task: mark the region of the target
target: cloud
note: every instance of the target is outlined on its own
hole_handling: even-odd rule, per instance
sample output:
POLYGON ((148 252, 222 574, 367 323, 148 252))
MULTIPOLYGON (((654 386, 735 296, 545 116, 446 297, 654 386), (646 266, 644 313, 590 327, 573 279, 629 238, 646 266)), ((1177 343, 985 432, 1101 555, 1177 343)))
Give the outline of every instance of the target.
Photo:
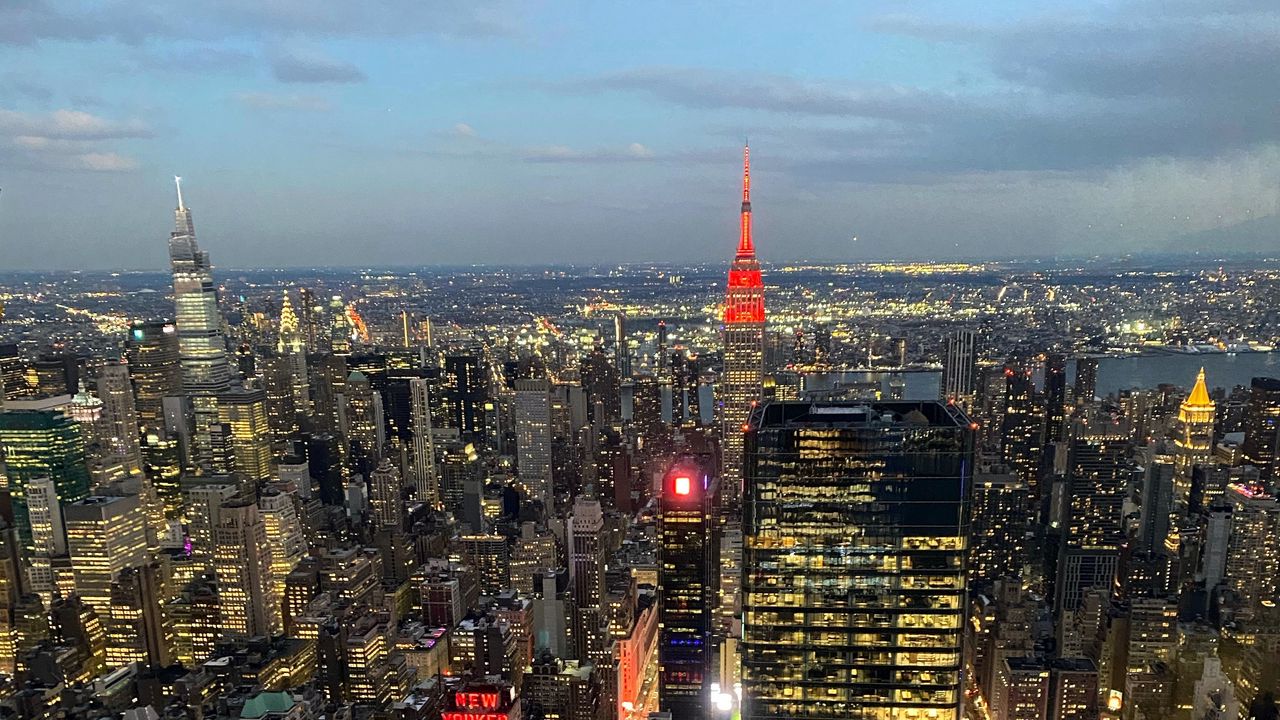
POLYGON ((80 42, 113 41, 137 45, 156 38, 216 41, 231 38, 270 39, 289 37, 412 37, 426 35, 460 38, 506 37, 520 34, 522 5, 508 0, 373 0, 357 3, 317 3, 312 0, 226 0, 204 3, 174 3, 167 0, 104 0, 90 4, 69 0, 6 0, 0 3, 0 44, 31 45, 47 40, 80 42))
POLYGON ((18 166, 57 170, 125 171, 139 167, 135 159, 100 146, 103 141, 152 137, 151 129, 137 120, 117 122, 80 110, 62 109, 46 114, 33 114, 0 108, 0 164, 11 163, 18 166))
POLYGON ((657 156, 647 147, 639 143, 632 143, 624 148, 611 148, 577 149, 562 145, 536 146, 521 149, 517 151, 523 159, 529 162, 556 163, 601 163, 655 160, 657 156))
POLYGON ((247 108, 255 110, 264 110, 273 111, 277 110, 311 112, 325 112, 331 110, 332 106, 328 99, 313 95, 287 94, 277 94, 262 92, 245 92, 234 95, 235 100, 247 108))
POLYGON ((21 135, 54 138, 92 140, 151 137, 153 133, 148 126, 138 120, 129 120, 121 122, 110 121, 100 116, 79 110, 61 109, 48 114, 37 115, 0 108, 0 135, 21 135))
POLYGON ((86 153, 75 157, 77 161, 83 165, 84 169, 99 171, 124 171, 133 170, 138 167, 137 160, 113 152, 108 153, 86 153))
MULTIPOLYGON (((552 86, 561 91, 591 93, 614 91, 639 92, 669 103, 697 109, 742 109, 818 116, 876 117, 905 120, 918 118, 922 112, 932 114, 948 109, 940 106, 947 97, 907 87, 874 85, 856 87, 838 83, 802 79, 790 76, 763 74, 745 77, 740 74, 693 68, 671 67, 648 67, 618 72, 552 86)), ((964 102, 961 98, 951 97, 948 103, 958 105, 964 102)))
POLYGON ((300 50, 295 48, 277 51, 272 55, 271 64, 273 73, 277 80, 287 83, 359 83, 367 79, 364 73, 355 65, 336 59, 328 57, 314 50, 300 50))
POLYGON ((1004 24, 942 22, 926 16, 894 15, 872 19, 871 30, 961 47, 984 59, 986 76, 940 88, 666 66, 633 68, 546 86, 552 92, 579 94, 627 93, 702 112, 722 127, 729 118, 771 134, 779 151, 778 164, 798 176, 818 181, 936 182, 939 177, 974 172, 1098 172, 1158 158, 1206 159, 1280 142, 1280 18, 1280 4, 1258 0, 1229 0, 1225 2, 1137 0, 1067 17, 1045 16, 1004 24))
POLYGON ((452 130, 453 135, 461 137, 473 138, 477 136, 477 133, 473 127, 465 123, 456 123, 452 130))

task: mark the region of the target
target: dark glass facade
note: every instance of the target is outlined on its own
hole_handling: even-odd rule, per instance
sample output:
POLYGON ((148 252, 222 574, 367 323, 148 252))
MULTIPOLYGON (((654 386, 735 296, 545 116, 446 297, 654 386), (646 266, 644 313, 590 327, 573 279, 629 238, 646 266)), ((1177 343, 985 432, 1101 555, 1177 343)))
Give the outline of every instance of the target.
POLYGON ((745 720, 828 718, 958 720, 961 706, 961 647, 966 597, 966 564, 974 426, 958 408, 937 402, 898 402, 818 405, 788 401, 756 408, 748 430, 744 512, 743 635, 741 646, 743 699, 742 716, 745 720))
POLYGON ((708 707, 713 660, 711 635, 719 588, 719 540, 717 506, 718 480, 709 469, 713 465, 707 459, 684 456, 676 459, 664 477, 659 510, 659 596, 660 600, 659 675, 660 708, 676 718, 703 718, 708 707))
POLYGON ((1263 481, 1271 479, 1275 473, 1280 435, 1280 379, 1265 377, 1254 377, 1251 382, 1249 398, 1244 418, 1244 440, 1241 450, 1242 462, 1257 467, 1263 481))
POLYGON ((0 457, 4 458, 8 473, 0 472, 0 476, 11 499, 15 524, 23 541, 31 542, 31 528, 25 491, 27 483, 35 478, 48 477, 53 479, 58 499, 63 506, 88 497, 89 484, 84 441, 79 425, 61 412, 37 410, 0 411, 0 457))

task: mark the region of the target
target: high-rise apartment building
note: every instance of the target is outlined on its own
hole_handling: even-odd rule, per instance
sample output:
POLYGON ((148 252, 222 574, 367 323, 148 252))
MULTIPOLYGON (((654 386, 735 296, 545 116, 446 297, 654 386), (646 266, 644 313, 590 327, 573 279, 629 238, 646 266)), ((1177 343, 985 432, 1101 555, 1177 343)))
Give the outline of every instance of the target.
POLYGON ((740 238, 734 260, 730 267, 724 306, 723 357, 724 367, 718 395, 722 434, 722 458, 721 495, 727 506, 736 507, 742 494, 744 426, 752 409, 762 398, 765 315, 764 287, 752 237, 749 148, 744 148, 743 189, 740 225, 740 238))
POLYGON ((1021 576, 1028 544, 1027 533, 1031 528, 1028 520, 1029 496, 1026 484, 1018 476, 1011 474, 980 474, 974 477, 972 500, 972 533, 968 569, 971 583, 984 586, 1002 578, 1021 576))
POLYGON ((1280 549, 1275 542, 1280 529, 1280 502, 1257 484, 1233 484, 1228 486, 1226 500, 1230 507, 1230 533, 1226 551, 1225 578, 1239 598, 1239 613, 1244 617, 1252 617, 1263 603, 1274 603, 1280 584, 1280 549))
POLYGON ((615 328, 614 349, 615 366, 617 367, 620 378, 624 381, 632 377, 632 362, 627 329, 627 319, 625 313, 619 312, 614 319, 615 328))
POLYGON ((960 409, 941 402, 894 402, 817 405, 806 402, 769 403, 752 414, 748 433, 743 525, 742 717, 746 720, 786 718, 931 718, 959 720, 962 702, 961 653, 967 588, 966 567, 974 428, 960 409))
POLYGON ((943 401, 953 401, 965 408, 970 408, 975 398, 976 387, 977 337, 973 329, 961 328, 948 335, 943 371, 942 396, 943 401))
POLYGON ((1241 462, 1258 468, 1261 479, 1265 481, 1273 477, 1278 459, 1277 449, 1280 444, 1280 379, 1265 377, 1254 377, 1251 382, 1248 401, 1243 422, 1245 435, 1240 454, 1241 462))
POLYGON ((1040 498, 1040 471, 1043 459, 1044 426, 1043 417, 1037 404, 1031 369, 1012 362, 1005 366, 1005 387, 1001 431, 1002 460, 1025 482, 1034 498, 1040 498))
POLYGON ((1059 612, 1076 610, 1086 590, 1097 588, 1109 592, 1114 588, 1120 557, 1126 538, 1123 522, 1123 506, 1127 488, 1136 471, 1127 460, 1129 441, 1124 435, 1102 431, 1094 433, 1078 427, 1069 449, 1068 487, 1070 491, 1056 582, 1056 608, 1059 612))
POLYGON ((1066 440, 1068 432, 1066 398, 1066 358, 1062 354, 1050 353, 1045 357, 1044 368, 1044 411, 1045 427, 1043 435, 1043 443, 1046 461, 1052 461, 1052 445, 1066 440))
POLYGON ((29 522, 30 539, 27 556, 28 562, 27 572, 31 591, 39 595, 47 607, 55 594, 56 582, 52 559, 67 555, 67 541, 61 503, 57 493, 57 487, 53 478, 46 476, 29 479, 25 484, 24 493, 29 522))
POLYGON ((1074 399, 1076 404, 1093 401, 1097 392, 1097 380, 1099 363, 1097 357, 1078 357, 1075 362, 1076 363, 1073 390, 1074 399))

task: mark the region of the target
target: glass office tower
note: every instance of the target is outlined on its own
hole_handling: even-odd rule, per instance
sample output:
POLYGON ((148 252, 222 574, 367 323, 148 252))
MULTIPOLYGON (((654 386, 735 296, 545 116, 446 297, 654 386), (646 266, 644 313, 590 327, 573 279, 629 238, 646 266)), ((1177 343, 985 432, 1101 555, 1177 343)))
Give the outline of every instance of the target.
POLYGON ((713 662, 711 636, 719 586, 719 522, 717 514, 719 482, 710 470, 715 464, 707 458, 681 456, 676 459, 664 477, 659 503, 659 604, 660 634, 658 646, 660 708, 676 718, 705 718, 710 697, 713 662))
POLYGON ((938 402, 895 402, 821 405, 785 401, 755 409, 748 428, 744 508, 743 637, 741 641, 743 720, 832 718, 874 720, 958 720, 961 713, 961 647, 966 591, 966 559, 974 427, 959 408, 938 402))

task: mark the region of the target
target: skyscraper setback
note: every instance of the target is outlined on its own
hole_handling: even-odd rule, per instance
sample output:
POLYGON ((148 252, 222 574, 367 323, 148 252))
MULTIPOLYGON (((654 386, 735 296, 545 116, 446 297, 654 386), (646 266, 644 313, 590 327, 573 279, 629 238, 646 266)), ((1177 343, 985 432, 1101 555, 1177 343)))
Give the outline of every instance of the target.
POLYGON ((725 503, 735 506, 741 496, 744 433, 743 428, 754 404, 761 398, 763 385, 763 363, 765 312, 763 283, 760 265, 756 257, 752 234, 750 190, 750 165, 749 146, 744 149, 743 190, 741 209, 740 239, 734 260, 730 267, 724 309, 724 367, 719 396, 723 432, 723 467, 721 491, 725 503))

